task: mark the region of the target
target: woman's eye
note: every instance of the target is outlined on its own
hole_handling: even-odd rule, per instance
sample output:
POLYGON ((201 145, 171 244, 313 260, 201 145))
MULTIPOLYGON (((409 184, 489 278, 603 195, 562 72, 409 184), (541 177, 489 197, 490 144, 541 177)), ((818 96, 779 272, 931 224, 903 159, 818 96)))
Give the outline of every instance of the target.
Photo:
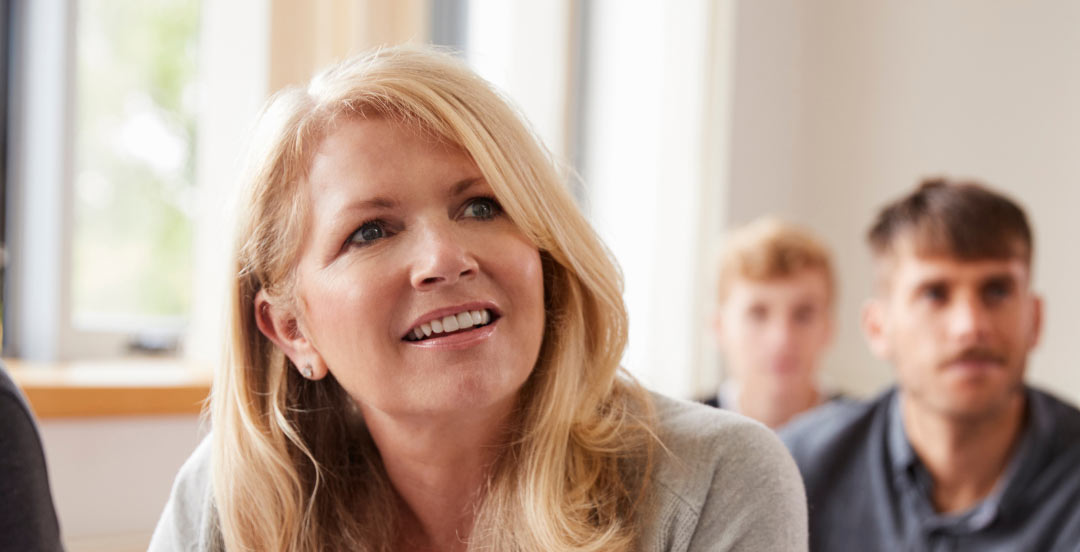
POLYGON ((352 234, 348 240, 350 244, 361 245, 366 245, 381 238, 386 237, 386 232, 383 222, 375 220, 367 222, 363 224, 352 234))
POLYGON ((476 198, 468 202, 465 207, 463 215, 468 218, 474 218, 484 220, 491 219, 502 213, 501 206, 492 198, 476 198))

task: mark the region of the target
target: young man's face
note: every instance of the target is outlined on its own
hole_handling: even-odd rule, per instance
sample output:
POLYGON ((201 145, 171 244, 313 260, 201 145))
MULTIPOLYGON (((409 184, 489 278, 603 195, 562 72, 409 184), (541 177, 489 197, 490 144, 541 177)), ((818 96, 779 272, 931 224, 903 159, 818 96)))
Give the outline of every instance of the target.
POLYGON ((874 352, 894 364, 901 390, 915 407, 956 419, 978 420, 1000 411, 1022 388, 1027 356, 1038 340, 1041 322, 1041 301, 1030 290, 1030 272, 1026 261, 1021 257, 969 261, 943 256, 928 257, 918 255, 910 244, 902 242, 881 267, 887 270, 879 296, 869 302, 864 312, 864 328, 874 352))
POLYGON ((718 341, 728 366, 734 377, 745 385, 767 386, 778 391, 791 387, 813 385, 820 359, 832 337, 832 317, 829 286, 824 272, 819 269, 806 269, 789 277, 759 281, 739 279, 733 283, 719 311, 716 323, 718 341))

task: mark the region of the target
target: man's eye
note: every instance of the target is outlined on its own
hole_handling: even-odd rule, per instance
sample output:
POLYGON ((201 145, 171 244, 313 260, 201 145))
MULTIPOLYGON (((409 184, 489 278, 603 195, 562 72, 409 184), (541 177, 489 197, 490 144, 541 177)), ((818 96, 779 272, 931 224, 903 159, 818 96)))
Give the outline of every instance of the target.
POLYGON ((761 305, 754 305, 749 309, 747 313, 748 317, 751 321, 757 322, 761 322, 765 321, 768 317, 768 309, 761 305))
POLYGON ((374 241, 387 236, 385 226, 383 222, 376 220, 363 223, 349 238, 349 243, 356 245, 367 245, 374 241))
POLYGON ((811 306, 803 306, 795 309, 794 318, 795 322, 801 324, 808 324, 815 318, 816 310, 811 306))
POLYGON ((502 212, 501 207, 495 199, 484 197, 471 199, 466 205, 464 209, 463 216, 482 220, 486 220, 494 218, 502 212))
POLYGON ((933 302, 938 303, 944 302, 948 297, 948 290, 943 286, 934 285, 924 288, 923 293, 923 297, 933 302))
POLYGON ((1001 282, 993 282, 984 287, 983 292, 985 300, 989 302, 995 302, 1007 298, 1010 294, 1013 288, 1009 284, 1001 282))

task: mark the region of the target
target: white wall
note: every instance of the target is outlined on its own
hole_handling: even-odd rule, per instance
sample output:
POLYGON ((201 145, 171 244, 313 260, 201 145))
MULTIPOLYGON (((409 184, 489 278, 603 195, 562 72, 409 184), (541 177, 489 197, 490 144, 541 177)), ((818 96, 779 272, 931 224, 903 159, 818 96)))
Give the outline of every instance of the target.
POLYGON ((699 0, 671 3, 607 1, 592 2, 588 25, 588 66, 583 168, 589 218, 621 264, 625 279, 625 297, 630 317, 629 342, 623 365, 650 387, 675 396, 691 396, 701 384, 699 367, 710 363, 706 327, 709 283, 700 276, 709 263, 706 251, 719 214, 710 206, 723 200, 716 191, 724 186, 726 154, 727 98, 730 66, 728 37, 710 32, 728 22, 730 3, 699 0))
POLYGON ((1080 321, 1080 259, 1074 237, 1080 229, 1074 214, 1080 198, 1080 34, 1080 3, 1052 0, 1017 3, 1001 0, 866 2, 855 0, 821 0, 808 9, 793 0, 763 2, 744 0, 738 4, 732 174, 728 218, 736 223, 773 210, 812 226, 826 238, 836 253, 842 288, 839 305, 840 331, 826 369, 834 382, 861 395, 875 391, 891 381, 891 371, 867 353, 857 326, 858 307, 869 292, 870 264, 862 236, 880 205, 910 190, 924 176, 942 174, 979 178, 1018 199, 1027 209, 1036 231, 1035 287, 1048 299, 1043 343, 1031 359, 1030 379, 1080 403, 1080 370, 1076 370, 1076 339, 1080 321))
POLYGON ((64 541, 69 552, 123 552, 145 550, 151 533, 167 500, 176 473, 198 443, 204 432, 197 416, 170 416, 164 417, 43 420, 39 424, 54 501, 64 541))
POLYGON ((803 145, 798 134, 801 116, 803 85, 801 57, 804 9, 802 0, 771 0, 765 2, 745 1, 738 3, 734 21, 735 36, 731 125, 730 183, 726 191, 727 201, 726 213, 730 226, 743 224, 762 213, 770 212, 789 217, 796 216, 795 193, 803 172, 803 145))
POLYGON ((554 154, 561 158, 566 156, 567 126, 567 95, 570 85, 569 80, 571 7, 569 0, 548 0, 541 2, 522 0, 469 0, 466 45, 467 62, 479 74, 507 96, 526 117, 537 134, 554 154))
POLYGON ((193 302, 184 354, 190 360, 212 366, 220 360, 222 337, 225 333, 225 320, 231 257, 236 182, 242 169, 242 158, 257 117, 269 94, 270 18, 269 8, 263 0, 234 0, 230 2, 205 2, 202 7, 199 67, 200 73, 200 107, 196 145, 196 175, 198 206, 194 222, 194 261, 193 302))

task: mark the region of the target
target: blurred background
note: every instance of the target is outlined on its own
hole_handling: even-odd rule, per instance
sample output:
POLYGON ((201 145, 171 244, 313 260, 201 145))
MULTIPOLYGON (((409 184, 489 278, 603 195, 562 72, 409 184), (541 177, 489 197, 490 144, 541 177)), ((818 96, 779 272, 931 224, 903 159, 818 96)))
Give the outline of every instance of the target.
POLYGON ((267 96, 352 53, 387 44, 433 43, 451 47, 518 106, 553 153, 581 176, 574 193, 623 267, 632 330, 624 364, 649 386, 674 396, 696 397, 714 390, 722 373, 709 333, 714 254, 724 230, 765 214, 779 215, 814 229, 833 249, 840 280, 837 339, 824 366, 828 383, 855 396, 869 396, 891 383, 891 370, 867 352, 858 330, 858 309, 870 290, 870 261, 862 237, 878 207, 931 175, 979 178, 1025 205, 1036 231, 1035 286, 1046 298, 1045 339, 1031 359, 1028 379, 1074 402, 1080 401, 1077 338, 1080 321, 1080 221, 1080 3, 1064 0, 1005 1, 725 0, 11 0, 2 4, 3 185, 0 189, 3 303, 3 358, 29 396, 40 421, 56 505, 70 551, 144 550, 178 468, 207 429, 196 412, 219 354, 229 231, 227 204, 250 127, 267 96))

